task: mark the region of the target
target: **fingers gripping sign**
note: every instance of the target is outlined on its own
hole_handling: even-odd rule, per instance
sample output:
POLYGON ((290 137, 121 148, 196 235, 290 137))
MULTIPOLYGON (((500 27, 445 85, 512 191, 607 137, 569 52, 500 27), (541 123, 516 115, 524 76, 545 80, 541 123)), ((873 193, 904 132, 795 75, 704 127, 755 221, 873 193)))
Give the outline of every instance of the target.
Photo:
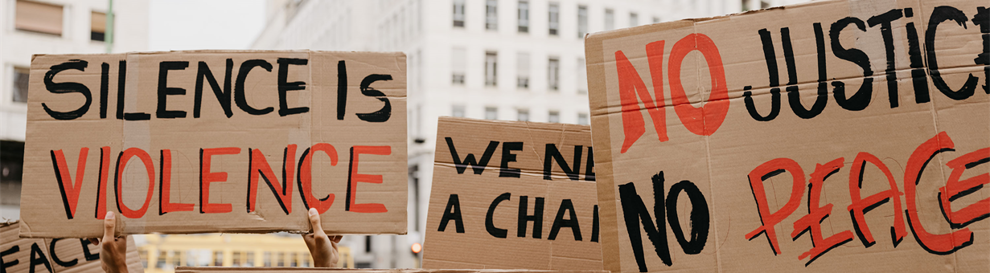
POLYGON ((107 212, 104 222, 104 236, 102 238, 91 238, 90 241, 95 244, 99 244, 102 242, 100 257, 103 270, 110 273, 127 273, 128 269, 126 264, 127 236, 115 236, 115 228, 116 222, 114 212, 107 212))
POLYGON ((302 236, 313 258, 315 267, 332 267, 337 264, 338 258, 337 244, 341 240, 342 236, 328 236, 324 231, 322 227, 320 215, 315 208, 310 208, 308 215, 311 226, 311 232, 302 236))

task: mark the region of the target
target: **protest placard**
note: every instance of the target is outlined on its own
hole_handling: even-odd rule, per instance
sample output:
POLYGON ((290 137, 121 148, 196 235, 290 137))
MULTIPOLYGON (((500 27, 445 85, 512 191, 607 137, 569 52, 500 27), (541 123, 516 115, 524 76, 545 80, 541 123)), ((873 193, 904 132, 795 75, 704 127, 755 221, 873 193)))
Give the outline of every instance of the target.
POLYGON ((990 261, 990 203, 983 185, 990 182, 990 104, 990 3, 983 0, 870 0, 816 2, 722 17, 687 20, 593 34, 586 39, 594 146, 601 152, 596 154, 605 270, 616 272, 658 271, 801 272, 985 272, 990 261))
POLYGON ((442 117, 439 119, 432 186, 424 245, 423 268, 434 269, 468 268, 503 269, 601 269, 601 247, 598 242, 598 212, 593 153, 589 126, 525 122, 490 121, 442 117))
MULTIPOLYGON (((19 238, 19 222, 11 222, 9 223, 0 223, 0 238, 2 238, 2 245, 0 245, 0 271, 8 273, 41 272, 63 273, 68 272, 103 272, 100 258, 101 246, 91 244, 88 239, 37 239, 19 238)), ((129 272, 144 272, 138 251, 133 239, 129 237, 127 241, 128 250, 126 254, 126 262, 129 272)))
POLYGON ((404 234, 406 230, 406 100, 405 55, 396 53, 290 51, 193 51, 92 55, 34 55, 31 69, 21 211, 21 237, 101 237, 103 220, 107 211, 117 212, 118 231, 125 234, 157 232, 170 233, 308 231, 307 209, 316 208, 324 219, 324 229, 330 234, 404 234))
POLYGON ((515 270, 481 269, 476 270, 468 269, 451 269, 441 270, 419 269, 356 269, 334 268, 247 268, 225 267, 178 267, 176 273, 222 272, 229 273, 273 272, 293 272, 300 273, 339 272, 346 273, 350 272, 357 273, 608 273, 608 271, 596 270, 515 270))

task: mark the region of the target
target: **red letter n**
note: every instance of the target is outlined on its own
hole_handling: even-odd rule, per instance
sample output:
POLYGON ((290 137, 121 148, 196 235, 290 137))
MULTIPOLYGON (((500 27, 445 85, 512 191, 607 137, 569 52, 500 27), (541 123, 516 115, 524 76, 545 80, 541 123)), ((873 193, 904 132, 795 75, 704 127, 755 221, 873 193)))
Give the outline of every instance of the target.
POLYGON ((263 179, 271 190, 283 211, 287 215, 291 213, 292 180, 294 175, 295 157, 297 144, 289 144, 283 153, 282 176, 281 184, 265 157, 263 152, 258 149, 249 149, 249 160, 250 168, 248 190, 248 205, 247 212, 254 212, 257 198, 257 191, 259 179, 263 179))
POLYGON ((615 52, 622 115, 623 127, 625 137, 620 153, 625 153, 631 145, 645 133, 645 125, 636 95, 642 99, 647 111, 650 115, 657 133, 659 141, 663 142, 668 140, 666 132, 664 105, 663 73, 664 41, 658 41, 647 44, 646 49, 654 91, 656 99, 651 96, 638 72, 621 50, 615 52))

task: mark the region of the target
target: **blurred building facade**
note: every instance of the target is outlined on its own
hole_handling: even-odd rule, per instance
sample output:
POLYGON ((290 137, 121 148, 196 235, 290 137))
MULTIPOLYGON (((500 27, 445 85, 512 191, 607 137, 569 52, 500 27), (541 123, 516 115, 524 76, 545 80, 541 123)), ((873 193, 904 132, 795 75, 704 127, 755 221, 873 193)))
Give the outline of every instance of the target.
POLYGON ((107 16, 109 9, 109 0, 0 0, 0 218, 19 219, 20 190, 26 122, 28 77, 32 54, 99 53, 139 51, 148 50, 148 0, 115 1, 113 8, 113 25, 107 25, 107 16), (114 28, 112 41, 107 34, 108 28, 114 28))
MULTIPOLYGON (((589 33, 696 17, 707 17, 802 2, 806 0, 464 0, 390 0, 356 1, 268 0, 267 25, 253 45, 255 49, 296 49, 354 51, 401 51, 407 54, 409 159, 409 235, 345 236, 341 244, 353 247, 356 267, 419 267, 419 257, 410 251, 411 244, 422 242, 432 177, 437 120, 438 116, 449 116, 488 119, 589 124, 589 113, 583 37, 589 33)), ((427 243, 422 251, 430 251, 427 243)))
MULTIPOLYGON (((307 247, 298 235, 281 233, 277 234, 207 234, 169 235, 153 234, 144 236, 138 249, 146 273, 163 273, 174 272, 176 267, 182 266, 273 267, 313 267, 313 260, 307 247)), ((350 248, 341 246, 338 250, 339 256, 337 266, 344 268, 354 268, 354 262, 350 248)))

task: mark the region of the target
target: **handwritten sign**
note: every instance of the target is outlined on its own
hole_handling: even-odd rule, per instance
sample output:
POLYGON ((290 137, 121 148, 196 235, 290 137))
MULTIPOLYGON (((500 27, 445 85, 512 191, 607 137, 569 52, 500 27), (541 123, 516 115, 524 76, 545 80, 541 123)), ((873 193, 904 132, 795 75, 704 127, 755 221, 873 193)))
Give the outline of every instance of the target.
POLYGON ((595 185, 594 152, 591 145, 590 126, 521 122, 488 121, 440 117, 432 189, 424 248, 423 267, 435 269, 464 268, 556 270, 567 269, 602 269, 599 240, 597 193, 595 185))
POLYGON ((307 210, 315 207, 325 218, 325 230, 331 234, 406 233, 406 138, 405 57, 400 53, 319 52, 301 51, 196 51, 97 55, 36 55, 32 61, 25 157, 21 237, 96 237, 102 235, 102 219, 108 210, 118 213, 120 233, 150 233, 308 231, 307 210))
POLYGON ((680 21, 595 34, 586 39, 593 131, 597 160, 605 269, 615 272, 639 272, 668 270, 811 272, 984 272, 990 259, 990 200, 986 199, 990 156, 990 16, 987 1, 876 1, 828 1, 714 18, 680 21))
MULTIPOLYGON (((33 272, 103 272, 100 260, 100 246, 91 244, 88 239, 35 239, 19 238, 19 222, 0 223, 0 237, 3 243, 0 247, 0 271, 10 273, 33 272)), ((130 272, 143 272, 143 266, 135 244, 133 238, 127 237, 128 250, 126 254, 126 263, 130 272)))

